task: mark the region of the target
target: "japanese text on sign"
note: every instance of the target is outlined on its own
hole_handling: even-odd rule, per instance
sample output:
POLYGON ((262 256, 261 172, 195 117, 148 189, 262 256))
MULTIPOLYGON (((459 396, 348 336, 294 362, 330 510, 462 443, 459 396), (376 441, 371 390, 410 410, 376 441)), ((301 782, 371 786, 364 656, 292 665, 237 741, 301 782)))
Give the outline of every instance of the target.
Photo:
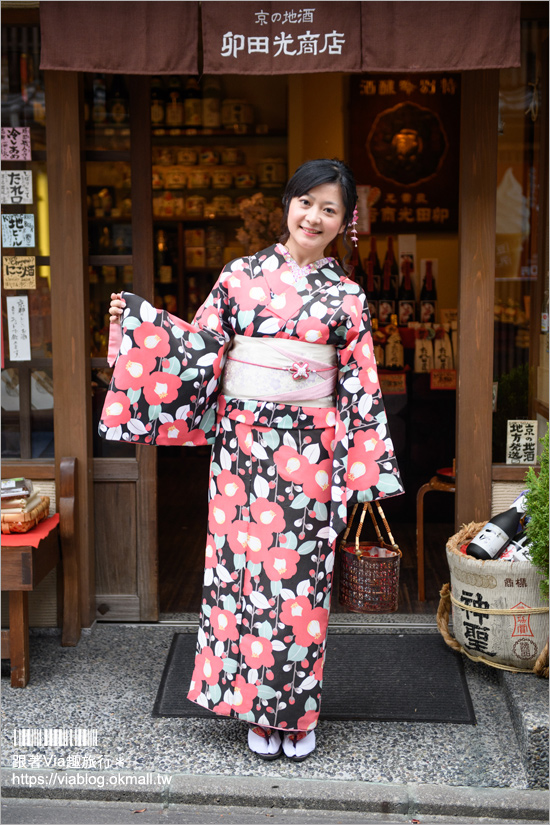
POLYGON ((2 243, 5 248, 27 247, 34 247, 35 243, 35 226, 33 214, 9 214, 7 215, 2 215, 2 243))
POLYGON ((2 171, 1 176, 1 203, 14 205, 25 204, 33 204, 32 177, 32 172, 23 170, 14 170, 12 171, 2 171))
POLYGON ((285 24, 309 23, 313 23, 314 8, 308 8, 297 11, 291 10, 283 13, 279 12, 270 13, 265 11, 255 12, 255 23, 261 25, 268 25, 269 22, 285 24))
POLYGON ((1 127, 1 160, 15 160, 22 161, 31 160, 31 150, 30 127, 1 127))
POLYGON ((410 95, 416 92, 425 95, 434 95, 438 93, 449 95, 454 95, 457 90, 457 85, 453 78, 449 77, 441 78, 420 78, 416 84, 409 79, 396 79, 392 78, 382 79, 364 79, 360 81, 359 92, 361 95, 372 96, 378 95, 383 96, 394 95, 400 92, 410 95))
POLYGON ((537 420, 508 420, 507 427, 506 464, 536 464, 537 420))
POLYGON ((3 284, 5 290, 22 289, 36 289, 36 258, 32 256, 3 256, 3 284))
POLYGON ((31 359, 28 299, 26 295, 24 296, 6 296, 8 323, 9 348, 11 361, 27 361, 31 359))
POLYGON ((414 194, 407 192, 397 193, 388 191, 384 196, 382 205, 378 207, 371 207, 370 218, 373 225, 379 220, 386 223, 424 224, 424 229, 428 232, 428 224, 434 224, 442 225, 449 220, 450 213, 448 208, 431 205, 426 194, 422 192, 414 194))
POLYGON ((473 592, 462 590, 460 598, 461 602, 472 607, 472 611, 465 611, 465 619, 463 623, 463 628, 465 639, 465 645, 469 650, 473 650, 484 654, 488 656, 492 656, 496 655, 496 651, 490 652, 488 649, 490 637, 489 627, 483 627, 483 623, 488 621, 488 617, 485 613, 475 612, 476 607, 485 610, 490 608, 489 602, 483 599, 482 594, 478 593, 474 596, 473 592))
POLYGON ((297 56, 309 54, 314 55, 326 53, 333 55, 342 55, 342 47, 346 42, 344 33, 334 31, 322 35, 313 33, 309 31, 295 38, 291 35, 283 32, 273 36, 272 40, 267 36, 246 36, 227 31, 223 36, 221 52, 221 56, 226 58, 230 57, 237 58, 240 52, 271 54, 275 57, 282 55, 297 56))

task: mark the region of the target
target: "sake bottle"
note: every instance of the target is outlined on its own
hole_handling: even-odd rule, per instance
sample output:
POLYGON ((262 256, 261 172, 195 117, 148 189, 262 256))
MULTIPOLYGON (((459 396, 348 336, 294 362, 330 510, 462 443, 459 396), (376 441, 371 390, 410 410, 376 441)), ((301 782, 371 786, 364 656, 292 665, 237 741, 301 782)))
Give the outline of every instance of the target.
POLYGON ((370 250, 367 261, 367 265, 370 261, 372 265, 373 285, 373 294, 375 294, 377 300, 381 289, 382 275, 382 270, 377 252, 376 237, 371 236, 370 241, 370 250))
POLYGON ((398 299, 398 314, 399 326, 408 326, 408 323, 415 321, 415 295, 414 288, 411 277, 411 262, 407 257, 402 264, 402 280, 399 288, 398 299))
POLYGON ((391 288, 393 292, 393 299, 396 300, 397 298, 399 275, 399 271, 396 257, 395 257, 393 237, 388 236, 386 256, 384 262, 389 261, 390 263, 391 288))
POLYGON ((449 325, 445 325, 437 329, 434 342, 434 365, 436 369, 453 369, 453 356, 450 338, 448 333, 449 325))
POLYGON ((498 558, 518 531, 521 517, 525 513, 526 503, 525 495, 521 495, 508 510, 494 516, 470 542, 467 547, 467 554, 481 560, 492 560, 498 558))
POLYGON ((420 321, 423 323, 436 323, 436 318, 437 293, 432 268, 432 260, 427 260, 424 280, 420 296, 420 321))
POLYGON ((369 257, 365 260, 366 280, 365 292, 366 292, 371 319, 378 319, 378 293, 376 290, 374 275, 374 265, 369 255, 369 257))
POLYGON ((391 315, 395 313, 395 291, 392 285, 391 272, 391 262, 386 258, 384 266, 383 278, 380 292, 378 308, 378 319, 380 325, 387 325, 390 321, 391 315))
POLYGON ((385 349, 385 365, 387 369, 400 370, 404 369, 404 351, 399 332, 397 322, 397 315, 393 314, 391 317, 391 322, 386 331, 389 333, 385 349))
POLYGON ((378 320, 374 317, 371 322, 373 342, 373 349, 377 367, 384 367, 385 363, 385 357, 384 342, 385 336, 378 328, 378 320))

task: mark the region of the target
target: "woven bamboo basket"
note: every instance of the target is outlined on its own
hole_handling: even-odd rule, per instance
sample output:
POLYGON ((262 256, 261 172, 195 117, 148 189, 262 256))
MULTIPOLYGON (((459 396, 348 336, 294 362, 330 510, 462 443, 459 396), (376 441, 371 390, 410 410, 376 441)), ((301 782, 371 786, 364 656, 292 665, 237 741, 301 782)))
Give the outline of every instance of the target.
POLYGON ((39 504, 27 513, 1 514, 1 528, 2 534, 17 533, 26 533, 47 516, 49 512, 50 500, 49 496, 42 496, 39 504))
POLYGON ((446 643, 472 660, 505 670, 535 674, 548 678, 548 602, 542 598, 540 591, 540 575, 530 561, 509 562, 498 560, 479 560, 461 552, 462 545, 467 544, 488 522, 471 522, 449 539, 446 548, 452 583, 443 585, 436 623, 446 643), (450 633, 448 625, 452 606, 454 638, 450 633))
POLYGON ((387 532, 390 544, 383 539, 371 504, 367 503, 363 507, 354 543, 346 543, 358 507, 356 503, 347 528, 343 536, 340 548, 340 580, 339 597, 340 603, 352 612, 365 613, 384 613, 395 612, 398 608, 399 575, 401 552, 394 539, 380 504, 376 502, 378 512, 387 532), (360 536, 367 510, 371 517, 377 537, 377 542, 360 541, 360 536))

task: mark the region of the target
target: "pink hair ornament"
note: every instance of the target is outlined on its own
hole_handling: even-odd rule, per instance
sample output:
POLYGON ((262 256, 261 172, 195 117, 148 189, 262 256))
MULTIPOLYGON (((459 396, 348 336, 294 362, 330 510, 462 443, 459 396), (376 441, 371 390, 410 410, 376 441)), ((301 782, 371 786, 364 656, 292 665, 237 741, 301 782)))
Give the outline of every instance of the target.
POLYGON ((354 245, 357 249, 358 243, 357 225, 358 221, 358 209, 356 203, 354 210, 352 220, 350 226, 350 237, 354 245))

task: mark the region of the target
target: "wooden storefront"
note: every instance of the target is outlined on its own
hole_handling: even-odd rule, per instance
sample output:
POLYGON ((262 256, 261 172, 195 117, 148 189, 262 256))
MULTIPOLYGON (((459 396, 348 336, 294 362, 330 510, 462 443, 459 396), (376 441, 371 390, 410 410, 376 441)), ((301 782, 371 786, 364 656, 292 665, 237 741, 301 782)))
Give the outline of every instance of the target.
MULTIPOLYGON (((94 456, 93 370, 105 369, 105 358, 92 357, 88 319, 90 312, 89 266, 133 266, 132 290, 153 302, 155 291, 153 192, 151 177, 151 87, 149 75, 128 74, 130 149, 100 151, 87 147, 84 114, 85 91, 82 71, 44 71, 46 101, 46 149, 49 214, 49 256, 41 262, 51 269, 52 368, 55 411, 53 415, 55 460, 67 455, 78 458, 78 526, 81 627, 88 627, 96 620, 155 622, 159 620, 157 501, 157 450, 135 445, 125 454, 94 456), (86 164, 100 161, 130 163, 132 254, 89 256, 89 226, 86 185, 86 164)), ((526 468, 492 463, 493 366, 497 155, 499 108, 499 69, 473 69, 462 73, 459 174, 458 287, 459 345, 456 402, 456 467, 455 525, 490 517, 494 483, 522 482, 526 468)), ((288 79, 288 167, 291 171, 306 157, 345 155, 348 125, 345 112, 348 74, 289 75, 288 79), (338 124, 327 146, 322 133, 323 120, 315 90, 321 76, 325 95, 331 97, 338 124)), ((548 270, 546 185, 541 184, 540 223, 538 238, 539 279, 531 297, 531 319, 538 319, 544 306, 544 275, 548 270)), ((540 180, 547 182, 548 114, 545 70, 541 71, 541 127, 537 150, 541 157, 540 180)), ((39 10, 4 9, 4 26, 39 25, 39 10)), ((548 420, 548 400, 540 396, 532 379, 529 416, 548 420)), ((539 364, 539 331, 532 322, 529 368, 533 377, 539 364)), ((22 391, 20 421, 22 443, 31 426, 22 391)), ((33 460, 28 454, 6 460, 16 476, 22 463, 27 469, 33 460)), ((538 16, 542 3, 523 4, 525 15, 538 16)))

